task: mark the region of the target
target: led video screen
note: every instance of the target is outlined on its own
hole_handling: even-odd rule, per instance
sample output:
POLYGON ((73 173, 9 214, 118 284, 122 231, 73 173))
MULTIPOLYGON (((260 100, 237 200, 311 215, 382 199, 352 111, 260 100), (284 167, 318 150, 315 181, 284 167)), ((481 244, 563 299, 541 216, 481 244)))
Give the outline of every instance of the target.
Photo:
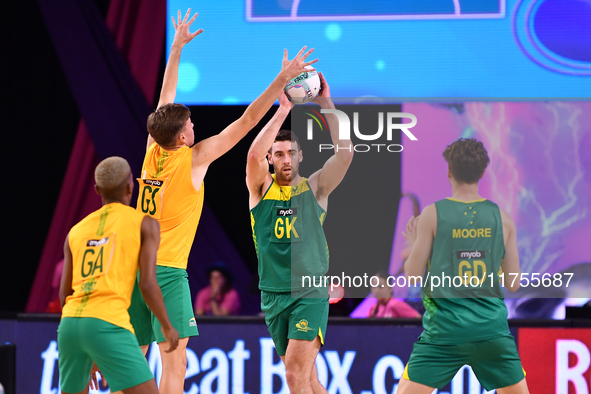
MULTIPOLYGON (((588 96, 591 88, 591 2, 578 0, 420 0, 367 1, 339 0, 228 0, 197 3, 185 0, 168 0, 168 15, 175 15, 179 9, 184 13, 189 7, 199 14, 192 31, 202 27, 205 32, 185 47, 181 60, 177 101, 189 105, 249 104, 268 86, 280 70, 283 49, 287 47, 291 59, 304 44, 317 49, 312 56, 318 58, 317 69, 324 73, 334 95, 341 97, 375 96, 380 97, 400 97, 407 101, 417 98, 476 98, 495 101, 562 99, 581 99, 588 96)), ((167 52, 174 36, 174 27, 168 17, 167 36, 167 52)))

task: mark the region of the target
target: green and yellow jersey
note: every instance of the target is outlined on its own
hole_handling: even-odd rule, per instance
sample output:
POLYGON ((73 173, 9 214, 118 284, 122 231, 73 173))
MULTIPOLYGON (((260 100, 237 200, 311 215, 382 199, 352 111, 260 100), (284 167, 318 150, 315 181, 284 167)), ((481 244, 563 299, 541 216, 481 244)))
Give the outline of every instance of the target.
POLYGON ((499 207, 494 203, 485 199, 469 202, 464 202, 452 199, 445 199, 435 203, 437 214, 437 230, 421 293, 426 311, 423 318, 424 331, 421 337, 425 339, 449 344, 484 340, 509 335, 507 311, 498 277, 505 252, 501 215, 499 207), (438 287, 431 289, 431 282, 435 276, 445 278, 438 287))
POLYGON ((72 228, 69 234, 68 241, 72 256, 72 282, 73 294, 67 297, 61 317, 90 317, 100 319, 134 332, 128 312, 138 269, 138 258, 141 246, 141 225, 145 215, 128 206, 118 203, 111 203, 92 213, 72 228))
POLYGON ((301 182, 294 186, 279 186, 273 174, 273 181, 258 204, 250 212, 253 238, 258 258, 259 288, 264 291, 275 292, 290 292, 303 290, 315 287, 322 287, 320 279, 324 277, 328 270, 329 252, 322 226, 327 212, 319 205, 306 179, 302 178, 301 182))
POLYGON ((139 187, 137 210, 149 215, 158 220, 160 225, 161 239, 157 260, 157 265, 183 269, 187 268, 188 257, 193 243, 203 207, 204 195, 204 184, 202 183, 199 190, 194 189, 191 173, 192 169, 192 149, 188 147, 182 147, 175 151, 167 151, 161 148, 157 143, 153 143, 147 150, 142 167, 142 178, 138 179, 139 187))

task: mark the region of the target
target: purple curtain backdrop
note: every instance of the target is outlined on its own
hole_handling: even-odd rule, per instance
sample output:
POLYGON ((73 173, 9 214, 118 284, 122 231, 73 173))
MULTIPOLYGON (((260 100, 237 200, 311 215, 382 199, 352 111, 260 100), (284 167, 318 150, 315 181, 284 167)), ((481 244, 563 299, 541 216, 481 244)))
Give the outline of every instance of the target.
MULTIPOLYGON (((92 0, 65 0, 56 3, 51 0, 39 0, 39 4, 59 58, 83 119, 80 123, 71 156, 27 305, 26 312, 43 312, 52 296, 51 280, 56 265, 63 257, 63 244, 69 229, 86 215, 100 207, 100 199, 94 192, 93 170, 101 158, 116 155, 128 159, 135 174, 139 174, 145 151, 146 135, 146 119, 151 110, 149 104, 155 95, 165 38, 166 18, 166 0, 111 0, 105 24, 92 0)), ((205 206, 200 228, 208 228, 207 232, 199 231, 194 250, 198 245, 200 258, 196 261, 194 252, 190 260, 189 276, 202 277, 194 272, 202 273, 206 266, 218 260, 224 260, 232 267, 237 275, 250 281, 251 275, 211 212, 205 206)))
POLYGON ((77 133, 60 193, 43 250, 26 308, 26 312, 44 312, 50 301, 56 296, 56 292, 52 285, 52 280, 56 266, 63 257, 63 247, 66 236, 72 226, 88 214, 101 206, 101 200, 94 190, 94 178, 88 174, 92 174, 99 161, 95 153, 93 144, 86 128, 84 121, 81 120, 77 133))
MULTIPOLYGON (((40 0, 39 4, 70 86, 84 119, 90 119, 92 132, 86 128, 85 121, 81 120, 67 169, 26 309, 27 312, 42 312, 55 293, 48 278, 52 277, 56 265, 63 257, 63 241, 73 225, 102 204, 94 189, 93 172, 100 159, 116 154, 127 158, 138 173, 141 163, 142 148, 130 149, 126 136, 128 130, 123 130, 115 124, 125 117, 125 123, 133 125, 135 112, 144 113, 136 118, 144 120, 149 112, 146 97, 151 101, 154 96, 165 33, 166 1, 112 0, 109 8, 106 25, 92 1, 68 1, 58 4, 45 0, 40 0), (109 127, 112 122, 120 135, 112 139, 105 135, 109 127), (126 105, 128 96, 132 96, 140 105, 126 105), (120 108, 114 108, 110 103, 123 104, 120 108), (123 152, 115 146, 128 148, 123 152), (119 96, 112 102, 110 96, 119 96), (95 144, 101 154, 96 154, 95 144), (130 68, 136 72, 130 75, 130 68), (127 58, 127 65, 122 55, 127 58)), ((145 147, 145 128, 138 122, 136 127, 129 127, 137 146, 145 147)))

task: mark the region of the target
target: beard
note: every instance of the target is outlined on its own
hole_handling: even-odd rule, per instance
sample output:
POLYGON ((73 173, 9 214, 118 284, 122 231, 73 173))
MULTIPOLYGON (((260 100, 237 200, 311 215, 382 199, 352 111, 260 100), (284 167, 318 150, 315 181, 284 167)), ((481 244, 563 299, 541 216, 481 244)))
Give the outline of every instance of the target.
POLYGON ((274 171, 276 179, 283 182, 290 182, 297 177, 298 173, 298 167, 292 167, 294 166, 288 167, 292 170, 288 173, 284 173, 283 170, 287 167, 278 168, 274 165, 274 171))

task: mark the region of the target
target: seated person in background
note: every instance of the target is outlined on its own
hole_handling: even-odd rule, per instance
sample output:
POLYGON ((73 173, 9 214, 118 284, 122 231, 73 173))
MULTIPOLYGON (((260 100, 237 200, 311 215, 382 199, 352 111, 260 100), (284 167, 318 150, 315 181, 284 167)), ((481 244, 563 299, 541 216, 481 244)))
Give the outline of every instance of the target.
POLYGON ((384 272, 378 272, 375 276, 379 278, 379 282, 378 286, 372 288, 372 292, 377 301, 370 309, 367 317, 385 317, 420 318, 421 316, 417 311, 405 302, 393 298, 393 293, 392 289, 387 282, 388 274, 384 272))
POLYGON ((237 315, 240 307, 240 303, 239 296, 236 290, 232 288, 232 276, 230 272, 223 263, 219 262, 207 270, 208 277, 211 284, 199 291, 196 298, 195 315, 211 315, 218 316, 237 315))

